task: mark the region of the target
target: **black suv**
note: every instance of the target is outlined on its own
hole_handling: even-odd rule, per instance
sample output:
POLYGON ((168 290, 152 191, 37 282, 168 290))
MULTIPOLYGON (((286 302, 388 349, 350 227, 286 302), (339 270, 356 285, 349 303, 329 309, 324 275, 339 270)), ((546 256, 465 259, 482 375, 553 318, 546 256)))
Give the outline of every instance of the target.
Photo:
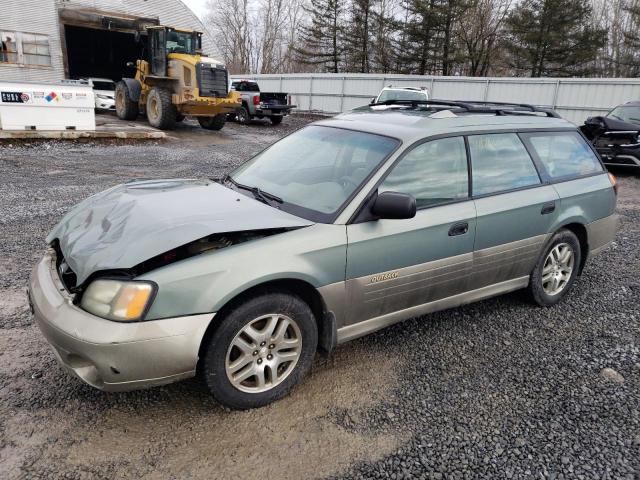
POLYGON ((640 168, 640 101, 634 101, 617 106, 604 116, 591 117, 587 119, 581 129, 593 144, 601 156, 604 163, 608 165, 621 166, 630 166, 640 168))

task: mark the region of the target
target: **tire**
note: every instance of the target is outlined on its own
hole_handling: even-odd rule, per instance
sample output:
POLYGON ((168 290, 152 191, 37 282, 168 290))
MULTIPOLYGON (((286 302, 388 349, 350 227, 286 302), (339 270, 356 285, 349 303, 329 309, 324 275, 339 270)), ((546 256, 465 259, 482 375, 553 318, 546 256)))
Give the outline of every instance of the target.
POLYGON ((138 102, 132 100, 128 86, 124 81, 120 81, 116 84, 115 95, 116 115, 122 120, 135 120, 139 113, 139 107, 138 102))
POLYGON ((147 97, 146 108, 147 118, 150 125, 161 130, 170 130, 175 126, 177 114, 176 106, 172 104, 172 96, 169 90, 157 87, 153 87, 150 91, 147 97))
POLYGON ((246 107, 241 107, 236 110, 236 121, 242 125, 246 125, 250 124, 251 120, 251 117, 246 107))
POLYGON ((223 128, 226 122, 226 114, 221 114, 211 117, 197 117, 199 123, 202 128, 209 130, 213 130, 217 131, 223 128))
POLYGON ((213 397, 224 406, 235 409, 247 409, 261 407, 285 396, 305 375, 311 366, 317 347, 318 335, 316 322, 310 307, 302 300, 293 294, 277 291, 266 291, 239 304, 226 314, 208 341, 202 364, 202 374, 213 397), (289 356, 293 359, 278 363, 278 353, 289 356), (247 375, 245 379, 239 378, 233 383, 230 376, 247 375), (253 328, 251 337, 244 331, 250 324, 253 328), (274 340, 276 334, 285 327, 279 340, 274 340), (274 364, 281 377, 274 379, 274 364), (297 349, 292 347, 297 337, 299 341, 297 349), (236 346, 239 342, 245 349, 244 353, 236 346), (260 375, 264 381, 259 383, 260 375), (275 334, 269 335, 270 330, 275 334))
POLYGON ((543 250, 530 277, 528 289, 530 295, 534 302, 541 306, 551 306, 560 302, 573 287, 581 265, 582 254, 579 240, 574 233, 563 228, 555 234, 543 250), (566 252, 571 251, 570 257, 566 252))
POLYGON ((270 117, 270 120, 273 125, 278 125, 282 123, 283 117, 281 116, 274 116, 270 117))

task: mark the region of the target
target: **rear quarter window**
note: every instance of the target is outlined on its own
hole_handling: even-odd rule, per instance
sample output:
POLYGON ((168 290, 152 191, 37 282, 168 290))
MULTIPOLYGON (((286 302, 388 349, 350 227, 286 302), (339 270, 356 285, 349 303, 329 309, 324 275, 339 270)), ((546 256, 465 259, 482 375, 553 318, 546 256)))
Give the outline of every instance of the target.
POLYGON ((584 176, 604 171, 602 166, 593 151, 581 135, 576 132, 549 132, 545 133, 534 133, 525 135, 531 146, 551 179, 559 179, 584 176))

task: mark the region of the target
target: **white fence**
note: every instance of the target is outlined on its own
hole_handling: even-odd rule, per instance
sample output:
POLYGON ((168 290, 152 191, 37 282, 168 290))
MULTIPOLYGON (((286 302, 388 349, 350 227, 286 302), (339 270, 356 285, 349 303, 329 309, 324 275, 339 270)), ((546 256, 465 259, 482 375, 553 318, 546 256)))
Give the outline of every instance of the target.
POLYGON ((477 100, 527 103, 555 108, 561 116, 579 125, 588 117, 605 113, 618 104, 633 100, 640 100, 640 79, 583 79, 442 77, 404 75, 358 74, 296 74, 268 75, 257 75, 235 76, 231 78, 250 78, 259 81, 261 90, 288 92, 299 110, 333 113, 346 111, 365 104, 385 85, 427 87, 432 98, 454 100, 477 100))

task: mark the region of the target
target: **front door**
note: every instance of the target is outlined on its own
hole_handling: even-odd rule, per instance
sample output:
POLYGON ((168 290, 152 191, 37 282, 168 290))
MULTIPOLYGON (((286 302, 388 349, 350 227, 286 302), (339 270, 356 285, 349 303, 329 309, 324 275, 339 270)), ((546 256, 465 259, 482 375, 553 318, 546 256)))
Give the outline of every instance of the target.
POLYGON ((378 192, 391 191, 412 194, 416 199, 418 209, 415 218, 400 220, 382 219, 347 225, 348 240, 346 280, 348 300, 347 325, 383 316, 467 291, 467 278, 472 269, 473 248, 476 225, 475 206, 469 195, 468 166, 464 138, 450 137, 422 143, 409 151, 392 168, 378 188, 378 192))
POLYGON ((167 75, 167 61, 166 38, 166 30, 162 29, 149 29, 151 40, 150 44, 151 44, 150 50, 151 54, 151 71, 152 75, 166 77, 167 75))
POLYGON ((559 197, 552 185, 543 185, 534 163, 518 135, 514 133, 470 135, 468 139, 472 168, 472 182, 477 214, 473 275, 470 280, 471 289, 475 289, 503 282, 521 280, 523 283, 532 270, 547 239, 547 234, 559 211, 559 197))

